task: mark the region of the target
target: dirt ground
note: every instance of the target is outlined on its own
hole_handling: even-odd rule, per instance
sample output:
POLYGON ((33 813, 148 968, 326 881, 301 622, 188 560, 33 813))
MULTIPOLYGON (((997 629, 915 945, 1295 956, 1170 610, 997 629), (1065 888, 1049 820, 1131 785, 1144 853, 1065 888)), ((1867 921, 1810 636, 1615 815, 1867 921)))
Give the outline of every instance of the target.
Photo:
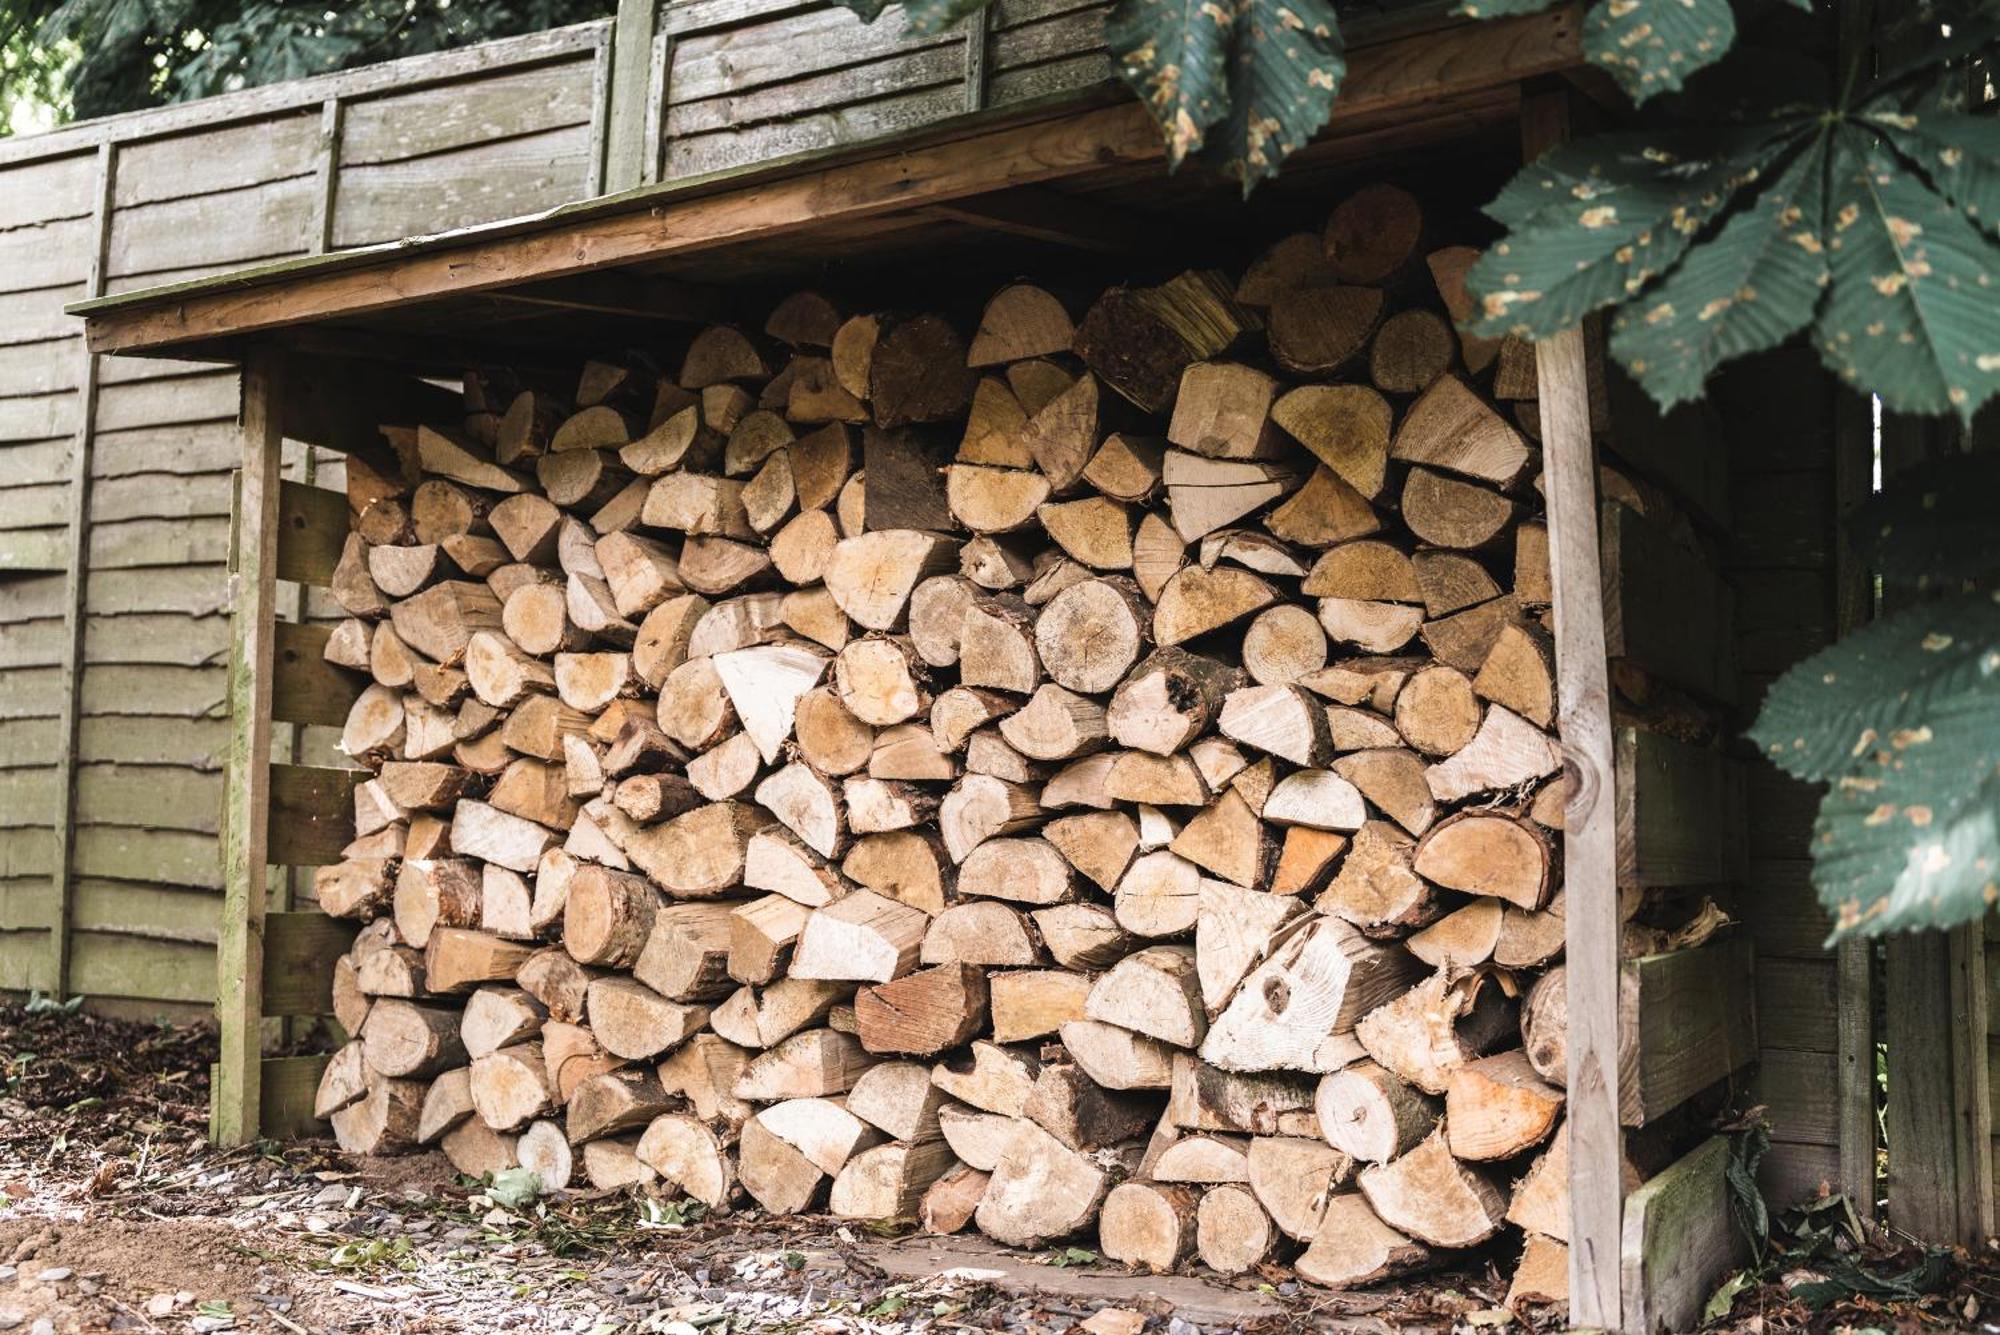
MULTIPOLYGON (((433 1155, 352 1160, 325 1141, 224 1151, 206 1145, 207 1070, 215 1045, 206 1029, 147 1026, 0 1003, 0 1332, 64 1335, 87 1331, 492 1332, 652 1333, 1010 1331, 1033 1335, 1203 1335, 1223 1331, 1447 1332, 1545 1328, 1545 1314, 1506 1312, 1498 1267, 1477 1263, 1389 1291, 1339 1294, 1297 1284, 1280 1271, 1230 1282, 1211 1276, 1141 1276, 1099 1263, 1091 1252, 1011 1253, 975 1237, 925 1238, 813 1219, 774 1222, 753 1215, 682 1220, 679 1203, 573 1191, 510 1211, 433 1155)), ((1742 1294, 1732 1317, 1735 1331, 1978 1329, 1983 1308, 2000 1313, 2000 1277, 1968 1272, 1949 1290, 1917 1302, 1835 1306, 1812 1315, 1775 1282, 1742 1294)))

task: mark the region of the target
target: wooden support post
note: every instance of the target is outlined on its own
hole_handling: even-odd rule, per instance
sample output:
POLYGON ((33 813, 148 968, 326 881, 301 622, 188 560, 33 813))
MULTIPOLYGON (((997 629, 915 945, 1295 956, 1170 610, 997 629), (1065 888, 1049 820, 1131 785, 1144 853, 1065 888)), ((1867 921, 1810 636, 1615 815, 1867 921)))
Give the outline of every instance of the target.
MULTIPOLYGON (((1565 818, 1564 860, 1568 1012, 1568 1122, 1570 1142, 1570 1325, 1621 1329, 1622 1147, 1618 1053, 1620 923, 1617 902, 1614 774, 1600 568, 1595 454, 1592 436, 1582 329, 1570 329, 1537 343, 1537 359, 1559 678, 1559 729, 1570 792, 1565 818)), ((1559 90, 1529 93, 1522 103, 1524 154, 1530 160, 1569 137, 1568 94, 1559 90)))
MULTIPOLYGON (((78 392, 78 428, 68 481, 62 682, 66 684, 60 708, 54 820, 55 846, 51 863, 52 905, 47 944, 50 954, 49 989, 58 999, 68 996, 77 787, 89 555, 90 514, 100 356, 85 346, 78 392)), ((117 163, 117 144, 106 141, 97 150, 93 224, 94 245, 86 282, 87 295, 103 295, 117 163)))
POLYGON ((220 1028, 220 1054, 212 1097, 211 1136, 220 1145, 248 1144, 260 1132, 263 944, 267 889, 279 497, 285 369, 280 352, 268 348, 254 353, 244 365, 241 419, 243 459, 234 568, 231 578, 232 631, 228 691, 231 725, 222 828, 224 903, 218 938, 217 1014, 220 1028))
POLYGON ((322 105, 314 202, 314 224, 309 241, 311 253, 322 254, 332 249, 337 199, 344 118, 344 104, 337 94, 327 98, 322 105))
MULTIPOLYGON (((1991 1110, 1987 1068, 1984 922, 1944 931, 1898 934, 1884 940, 1882 986, 1887 1072, 1886 1138, 1889 1150, 1886 1190, 1888 1220, 1897 1230, 1931 1243, 1980 1246, 1995 1228, 1991 1164, 1991 1110)), ((1956 423, 1883 414, 1881 425, 1881 472, 1888 486, 1899 472, 1962 448, 1956 423)), ((1907 593, 1884 592, 1883 615, 1915 601, 1907 593)))
POLYGON ((603 191, 613 194, 636 187, 645 181, 647 107, 651 56, 658 19, 658 0, 619 0, 611 52, 611 74, 605 139, 603 191))
MULTIPOLYGON (((1874 996, 1876 945, 1868 938, 1846 940, 1836 948, 1837 1137, 1842 1188, 1862 1221, 1875 1221, 1878 1201, 1877 1160, 1878 1123, 1876 1099, 1874 996)), ((1835 518, 1843 529, 1851 512, 1871 495, 1875 461, 1875 431, 1871 401, 1834 382, 1828 388, 1833 397, 1835 518)), ((1835 633, 1843 637, 1862 626, 1873 614, 1873 577, 1846 542, 1835 542, 1835 633)))

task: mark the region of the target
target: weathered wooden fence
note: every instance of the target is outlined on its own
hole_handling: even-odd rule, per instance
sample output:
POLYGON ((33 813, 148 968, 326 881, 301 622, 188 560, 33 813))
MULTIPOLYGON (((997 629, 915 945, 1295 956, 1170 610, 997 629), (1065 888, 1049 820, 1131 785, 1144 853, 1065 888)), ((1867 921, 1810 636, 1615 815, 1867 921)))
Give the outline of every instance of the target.
MULTIPOLYGON (((262 261, 387 241, 535 211, 599 192, 610 67, 606 21, 0 141, 0 812, 0 989, 54 989, 143 1003, 149 1012, 213 999, 227 621, 231 470, 238 465, 238 374, 197 364, 88 357, 64 305, 87 295, 150 286, 262 261)), ((305 463, 295 447, 286 459, 295 474, 305 463)))

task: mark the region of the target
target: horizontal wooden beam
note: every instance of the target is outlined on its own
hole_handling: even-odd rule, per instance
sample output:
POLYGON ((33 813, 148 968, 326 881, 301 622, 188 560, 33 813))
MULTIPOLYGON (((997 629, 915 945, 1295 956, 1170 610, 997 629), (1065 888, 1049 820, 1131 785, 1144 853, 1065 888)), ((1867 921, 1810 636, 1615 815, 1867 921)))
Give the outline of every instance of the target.
MULTIPOLYGON (((975 113, 945 124, 925 142, 895 140, 654 187, 555 212, 546 218, 368 255, 292 261, 257 272, 76 308, 88 317, 90 346, 100 351, 147 351, 385 310, 446 296, 481 292, 812 230, 1162 160, 1164 145, 1147 109, 1134 101, 1096 109, 1048 108, 1043 119, 1020 123, 1019 112, 975 113)), ((1331 136, 1349 119, 1404 109, 1419 112, 1439 99, 1571 68, 1581 63, 1576 8, 1564 6, 1546 14, 1465 24, 1354 50, 1331 136)))
POLYGON ((1730 1146, 1722 1137, 1713 1137, 1634 1191, 1625 1201, 1620 1265, 1623 1329, 1638 1332, 1691 1330, 1702 1324, 1702 1309, 1725 1275, 1740 1263, 1744 1243, 1734 1224, 1726 1177, 1730 1146))
POLYGON ((280 484, 276 578, 322 587, 329 586, 351 524, 345 496, 333 490, 283 480, 280 484))
POLYGON ((1748 873, 1747 845, 1742 817, 1745 799, 1743 766, 1712 746, 1695 746, 1662 734, 1624 726, 1615 733, 1618 884, 1651 888, 1713 886, 1742 881, 1748 873))
POLYGON ((1153 249, 1158 223, 1085 198, 1066 195, 1046 188, 1024 187, 934 206, 926 211, 927 216, 963 223, 990 231, 1062 245, 1090 252, 1127 256, 1153 249))
POLYGON ((269 863, 281 866, 319 866, 338 862, 341 851, 354 837, 353 788, 368 777, 367 771, 280 764, 270 766, 269 863))
POLYGON ((353 922, 332 918, 316 910, 268 912, 265 927, 265 968, 263 992, 263 1010, 265 1017, 320 1016, 331 1014, 333 965, 351 946, 359 929, 353 922))
POLYGON ((353 704, 368 684, 363 676, 328 664, 323 655, 331 632, 329 626, 282 622, 276 622, 273 673, 273 717, 276 722, 342 726, 353 704))
POLYGON ((1647 1125, 1756 1059, 1758 1051, 1754 978, 1754 949, 1747 935, 1729 934, 1698 947, 1648 956, 1627 962, 1621 967, 1619 1084, 1621 1121, 1627 1126, 1647 1125))
MULTIPOLYGON (((313 1114, 316 1090, 330 1056, 324 1054, 261 1058, 257 1069, 260 1115, 254 1135, 267 1139, 285 1141, 313 1135, 324 1126, 313 1114)), ((219 1106, 211 1100, 211 1138, 220 1139, 223 1128, 218 1116, 219 1106)), ((211 1065, 212 1082, 219 1077, 219 1066, 211 1065)))

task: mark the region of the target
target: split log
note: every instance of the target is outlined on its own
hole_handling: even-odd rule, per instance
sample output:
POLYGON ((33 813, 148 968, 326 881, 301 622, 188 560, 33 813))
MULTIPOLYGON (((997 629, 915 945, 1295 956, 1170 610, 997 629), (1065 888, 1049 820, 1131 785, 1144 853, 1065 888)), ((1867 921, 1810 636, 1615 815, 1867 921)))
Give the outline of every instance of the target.
POLYGON ((1017 1119, 974 1217, 978 1228, 990 1237, 1010 1246, 1036 1247, 1081 1231, 1095 1218, 1112 1182, 1111 1174, 1090 1157, 1066 1147, 1036 1122, 1017 1119))
POLYGON ((1364 1286, 1423 1267, 1431 1259, 1427 1248, 1383 1222, 1359 1191, 1338 1194, 1330 1198, 1310 1247, 1294 1262, 1298 1275, 1312 1282, 1336 1289, 1364 1286))
POLYGON ((1538 910, 1547 901, 1555 866, 1548 840, 1533 824, 1501 813, 1464 812, 1437 824, 1418 844, 1411 866, 1420 877, 1449 889, 1496 897, 1525 910, 1538 910))
POLYGON ((1478 1060, 1452 1073, 1446 1095, 1446 1136, 1453 1155, 1466 1160, 1497 1160, 1511 1158, 1542 1142, 1553 1130, 1563 1108, 1564 1092, 1540 1081, 1524 1052, 1517 1050, 1478 1060))
POLYGON ((1353 1169, 1352 1159, 1320 1140, 1295 1136, 1262 1136, 1251 1139, 1247 1156, 1248 1185, 1279 1231, 1292 1239, 1310 1242, 1316 1237, 1327 1204, 1335 1190, 1346 1183, 1353 1169))
POLYGON ((1320 917, 1291 936, 1247 976, 1200 1046, 1203 1060, 1229 1071, 1283 1070, 1324 1071, 1337 1069, 1358 1054, 1349 1033, 1362 1016, 1408 987, 1418 967, 1398 950, 1375 945, 1345 922, 1320 917))
POLYGON ((918 1209, 919 1221, 925 1232, 936 1235, 947 1235, 961 1231, 969 1224, 990 1182, 990 1173, 959 1163, 944 1172, 925 1192, 918 1209))
POLYGON ((1429 1245, 1443 1247, 1473 1247, 1495 1234, 1504 1220, 1505 1200, 1498 1188, 1477 1170, 1468 1167, 1451 1154, 1441 1129, 1392 1162, 1372 1164, 1357 1175, 1357 1182, 1375 1213, 1389 1226, 1429 1245))
POLYGON ((1198 973, 1194 952, 1186 946, 1152 946, 1129 955, 1096 982, 1085 1005, 1087 1018, 1129 1029, 1184 1049, 1200 1044, 1209 1027, 1200 1001, 1198 973))

